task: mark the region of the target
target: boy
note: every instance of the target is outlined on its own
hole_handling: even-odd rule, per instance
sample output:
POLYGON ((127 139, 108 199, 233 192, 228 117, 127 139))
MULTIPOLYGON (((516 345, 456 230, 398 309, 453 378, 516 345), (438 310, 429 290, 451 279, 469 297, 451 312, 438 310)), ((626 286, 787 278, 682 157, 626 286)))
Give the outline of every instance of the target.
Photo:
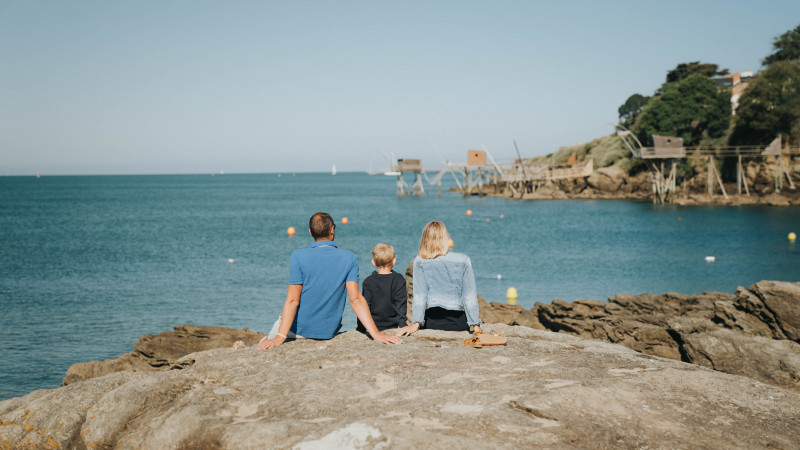
MULTIPOLYGON (((373 247, 371 263, 378 269, 364 280, 362 290, 363 296, 369 305, 369 309, 376 326, 380 331, 390 328, 400 328, 406 326, 407 316, 407 299, 406 282, 404 276, 392 270, 396 261, 394 248, 390 245, 383 242, 373 247)), ((365 326, 357 319, 357 331, 366 332, 365 326)))

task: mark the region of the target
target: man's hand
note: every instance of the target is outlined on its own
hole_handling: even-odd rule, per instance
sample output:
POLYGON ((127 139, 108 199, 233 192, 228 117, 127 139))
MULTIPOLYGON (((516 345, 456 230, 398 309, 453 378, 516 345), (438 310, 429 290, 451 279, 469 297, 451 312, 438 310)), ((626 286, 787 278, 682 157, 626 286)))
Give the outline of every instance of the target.
POLYGON ((403 340, 398 336, 389 335, 379 332, 374 336, 374 340, 380 342, 384 344, 400 344, 403 340))
POLYGON ((409 336, 414 332, 415 332, 419 329, 420 325, 419 323, 413 323, 411 324, 406 326, 399 329, 398 334, 398 336, 409 336))
POLYGON ((258 346, 258 350, 263 350, 279 346, 284 342, 283 338, 279 336, 273 339, 268 339, 268 336, 264 336, 260 341, 258 346))

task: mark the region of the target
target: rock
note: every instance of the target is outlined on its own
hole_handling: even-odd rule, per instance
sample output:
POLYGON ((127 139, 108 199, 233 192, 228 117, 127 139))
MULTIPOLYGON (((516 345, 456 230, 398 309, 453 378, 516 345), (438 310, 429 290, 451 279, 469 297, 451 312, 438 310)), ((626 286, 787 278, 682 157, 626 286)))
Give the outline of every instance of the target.
POLYGON ((519 316, 526 309, 519 305, 512 305, 495 302, 488 303, 482 296, 478 296, 481 322, 500 323, 514 325, 519 316))
POLYGON ((591 187, 602 192, 609 193, 616 193, 625 181, 626 175, 623 170, 616 166, 611 166, 595 170, 586 180, 587 184, 591 187))
POLYGON ((772 206, 790 206, 790 202, 788 198, 776 192, 774 192, 765 196, 760 199, 760 203, 766 204, 772 206))
POLYGON ((380 345, 353 330, 328 341, 298 340, 268 351, 215 349, 189 355, 194 363, 179 371, 121 372, 0 402, 0 446, 52 448, 322 448, 346 446, 352 448, 520 448, 524 447, 661 448, 799 448, 800 395, 756 381, 666 359, 645 355, 613 344, 520 327, 490 326, 508 337, 508 346, 476 349, 461 344, 468 334, 423 330, 396 346, 380 345))
POLYGON ((74 364, 67 371, 61 384, 66 385, 79 381, 121 371, 134 372, 141 371, 166 370, 179 359, 185 355, 199 351, 228 346, 232 346, 235 341, 242 340, 249 346, 258 342, 264 334, 245 329, 233 329, 222 327, 184 325, 175 327, 173 332, 163 332, 157 335, 143 335, 134 346, 134 352, 123 355, 118 358, 74 364))
POLYGON ((775 340, 758 336, 750 336, 727 329, 720 328, 707 319, 695 318, 676 318, 670 320, 670 331, 678 336, 685 359, 689 362, 731 374, 741 375, 761 380, 800 392, 800 344, 789 340, 775 340))
POLYGON ((524 200, 531 200, 554 199, 567 199, 568 197, 566 193, 559 189, 554 183, 549 183, 535 190, 535 192, 523 194, 521 198, 524 200))
POLYGON ((781 341, 785 340, 800 342, 800 283, 761 281, 747 289, 740 287, 735 294, 716 292, 687 295, 668 293, 662 295, 644 294, 637 295, 619 294, 605 302, 585 300, 570 302, 555 300, 550 304, 536 304, 531 310, 545 329, 617 343, 643 353, 695 363, 702 354, 710 361, 702 365, 735 374, 742 375, 800 392, 793 361, 800 353, 787 355, 780 352, 799 352, 798 348, 781 341), (680 333, 675 319, 698 321, 716 328, 699 337, 695 329, 690 336, 680 333), (718 340, 724 338, 728 346, 743 346, 735 352, 714 352, 701 350, 711 336, 718 340), (769 350, 748 360, 744 358, 763 344, 763 339, 769 340, 769 350), (726 329, 729 333, 715 333, 726 329))
POLYGON ((794 283, 774 281, 762 281, 753 285, 749 290, 754 295, 747 295, 742 287, 737 290, 737 299, 743 310, 750 311, 759 319, 767 324, 773 331, 773 337, 780 339, 789 339, 800 343, 800 283, 794 283))

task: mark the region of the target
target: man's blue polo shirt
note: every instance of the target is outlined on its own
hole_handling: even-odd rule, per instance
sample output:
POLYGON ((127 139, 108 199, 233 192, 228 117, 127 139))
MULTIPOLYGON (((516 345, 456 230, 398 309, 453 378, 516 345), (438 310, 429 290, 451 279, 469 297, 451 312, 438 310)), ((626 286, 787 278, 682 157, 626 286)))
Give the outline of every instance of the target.
POLYGON ((335 241, 316 241, 307 248, 293 251, 291 255, 289 285, 303 285, 299 307, 291 331, 303 337, 318 339, 331 339, 341 327, 341 321, 345 303, 347 299, 346 282, 359 281, 359 268, 355 255, 350 251, 338 249, 335 241))

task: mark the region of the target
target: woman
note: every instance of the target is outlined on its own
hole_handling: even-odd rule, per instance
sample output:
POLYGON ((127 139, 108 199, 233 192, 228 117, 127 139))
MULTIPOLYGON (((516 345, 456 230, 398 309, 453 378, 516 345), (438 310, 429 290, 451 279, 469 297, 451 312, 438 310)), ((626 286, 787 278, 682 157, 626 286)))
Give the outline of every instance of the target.
POLYGON ((399 335, 409 335, 423 326, 427 329, 437 329, 451 331, 468 331, 470 327, 474 327, 474 332, 480 333, 480 319, 474 275, 470 259, 467 255, 448 251, 450 237, 443 222, 433 221, 427 224, 423 231, 418 253, 414 261, 413 288, 412 323, 400 329, 399 335))

